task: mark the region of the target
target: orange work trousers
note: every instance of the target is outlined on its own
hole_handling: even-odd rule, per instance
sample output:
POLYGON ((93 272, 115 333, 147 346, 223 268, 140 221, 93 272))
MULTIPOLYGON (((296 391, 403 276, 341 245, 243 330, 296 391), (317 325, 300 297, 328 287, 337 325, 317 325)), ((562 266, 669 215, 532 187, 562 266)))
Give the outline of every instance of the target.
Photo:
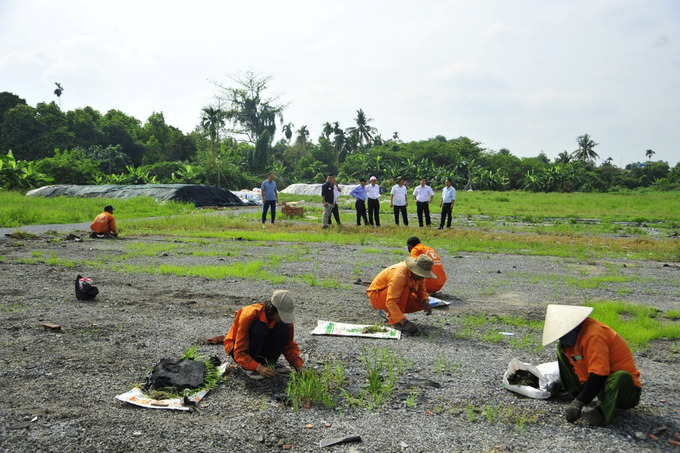
POLYGON ((391 310, 387 306, 386 302, 388 289, 386 288, 382 290, 373 292, 369 297, 371 303, 373 308, 385 310, 389 320, 389 324, 393 324, 402 321, 404 313, 412 313, 424 310, 422 302, 419 302, 415 293, 410 292, 410 289, 407 285, 403 290, 398 305, 391 310), (392 313, 392 311, 396 311, 398 309, 401 313, 392 313))

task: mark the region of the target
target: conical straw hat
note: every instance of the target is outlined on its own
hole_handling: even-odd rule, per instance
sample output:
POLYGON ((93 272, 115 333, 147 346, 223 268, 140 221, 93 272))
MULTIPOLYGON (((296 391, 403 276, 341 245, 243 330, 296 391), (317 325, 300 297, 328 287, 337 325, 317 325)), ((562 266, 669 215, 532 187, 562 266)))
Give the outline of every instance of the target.
POLYGON ((549 304, 547 308, 542 341, 544 346, 558 339, 569 332, 583 322, 589 315, 593 311, 592 307, 573 306, 563 305, 549 304))

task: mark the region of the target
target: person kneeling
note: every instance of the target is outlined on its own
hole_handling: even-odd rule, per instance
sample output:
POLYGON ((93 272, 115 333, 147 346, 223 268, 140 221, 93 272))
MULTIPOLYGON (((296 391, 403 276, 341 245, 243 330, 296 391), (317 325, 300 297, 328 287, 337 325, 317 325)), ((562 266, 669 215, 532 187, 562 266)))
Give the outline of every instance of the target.
POLYGON ((236 314, 234 321, 224 341, 224 348, 227 355, 232 357, 248 374, 253 379, 273 378, 280 374, 288 373, 290 369, 284 366, 278 365, 277 361, 282 354, 296 371, 300 371, 304 368, 298 345, 294 340, 294 311, 295 301, 291 293, 285 290, 275 290, 273 294, 271 300, 263 303, 257 303, 240 309, 236 314))
POLYGON ((607 325, 588 317, 594 308, 590 307, 567 306, 550 304, 547 308, 543 337, 543 346, 559 339, 557 354, 561 382, 567 392, 571 393, 575 398, 565 410, 565 419, 572 423, 582 417, 589 425, 600 426, 612 422, 616 408, 628 409, 638 405, 641 393, 640 373, 636 368, 631 351, 625 340, 607 325), (597 407, 582 412, 583 407, 591 402, 597 396, 597 407))

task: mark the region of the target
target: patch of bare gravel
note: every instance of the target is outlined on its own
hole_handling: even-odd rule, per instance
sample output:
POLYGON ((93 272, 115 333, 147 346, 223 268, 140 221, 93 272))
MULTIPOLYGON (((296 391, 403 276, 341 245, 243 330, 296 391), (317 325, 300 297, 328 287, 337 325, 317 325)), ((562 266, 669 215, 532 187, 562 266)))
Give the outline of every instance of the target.
MULTIPOLYGON (((363 442, 334 447, 330 451, 602 451, 678 450, 667 441, 680 427, 678 342, 659 341, 635 355, 644 382, 640 407, 620 413, 614 426, 597 429, 563 420, 567 400, 540 401, 522 398, 501 388, 501 377, 512 356, 535 364, 554 360, 553 349, 516 349, 505 336, 499 343, 465 335, 462 321, 466 314, 504 314, 542 320, 547 303, 581 303, 585 300, 612 299, 652 305, 661 310, 678 309, 679 270, 656 262, 613 260, 585 263, 554 257, 475 254, 452 255, 442 252, 449 279, 440 297, 455 302, 447 309, 437 309, 431 318, 417 313, 411 318, 424 329, 422 336, 393 341, 315 336, 309 334, 319 318, 371 324, 379 321, 367 299, 364 286, 352 284, 358 278, 369 281, 379 270, 401 258, 392 248, 369 254, 359 245, 248 243, 244 241, 181 241, 159 237, 66 241, 61 234, 30 239, 0 238, 0 443, 0 451, 277 451, 289 446, 291 451, 321 451, 317 444, 322 438, 361 434, 363 442), (161 357, 176 357, 206 338, 226 333, 239 307, 268 298, 273 290, 282 286, 298 295, 297 339, 308 367, 316 367, 328 361, 344 365, 353 389, 362 387, 366 373, 359 359, 364 348, 386 347, 412 364, 399 381, 394 396, 379 408, 348 408, 344 403, 334 410, 315 407, 297 413, 281 402, 286 382, 253 382, 231 367, 223 384, 209 393, 196 412, 186 413, 141 409, 114 401, 114 397, 141 380, 161 357), (299 260, 281 259, 273 273, 287 277, 287 282, 277 286, 266 281, 235 278, 217 280, 107 270, 107 265, 134 264, 157 268, 163 264, 216 265, 252 261, 274 255, 287 256, 296 253, 299 260), (614 269, 618 275, 639 277, 589 290, 563 283, 562 276, 604 275, 614 269), (93 278, 101 293, 93 302, 77 301, 72 286, 77 272, 93 278), (152 256, 129 256, 133 244, 172 245, 152 256), (25 264, 29 259, 53 257, 76 262, 76 266, 25 264), (293 279, 308 274, 338 282, 315 287, 293 279), (647 435, 660 425, 667 428, 655 442, 647 435), (60 333, 42 329, 43 322, 63 325, 60 333), (412 407, 405 399, 414 388, 421 391, 412 407), (450 370, 438 373, 434 362, 444 359, 450 370), (500 407, 497 417, 487 417, 486 408, 500 407), (194 256, 188 252, 197 249, 219 253, 194 256), (82 265, 84 261, 107 263, 103 267, 82 265)), ((227 360, 221 346, 201 345, 200 353, 227 360)), ((515 337, 541 333, 514 328, 515 337)))

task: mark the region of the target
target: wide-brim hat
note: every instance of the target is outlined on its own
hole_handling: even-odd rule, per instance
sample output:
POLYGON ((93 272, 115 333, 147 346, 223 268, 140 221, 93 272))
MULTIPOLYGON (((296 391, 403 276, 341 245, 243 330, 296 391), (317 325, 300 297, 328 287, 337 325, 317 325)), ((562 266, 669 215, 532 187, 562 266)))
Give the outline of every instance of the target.
POLYGON ((416 258, 410 257, 410 256, 406 258, 405 262, 410 271, 415 274, 421 277, 428 278, 436 279, 437 277, 432 271, 432 269, 434 262, 431 257, 425 254, 421 254, 416 258))
POLYGON ((294 298, 290 292, 286 290, 275 290, 272 295, 271 302, 277 309, 277 310, 282 322, 289 324, 296 322, 294 312, 295 306, 295 302, 294 298))
POLYGON ((104 207, 105 212, 106 211, 113 212, 114 208, 112 207, 114 206, 108 205, 104 207))
POLYGON ((593 307, 573 306, 565 305, 549 304, 547 308, 542 340, 542 344, 545 346, 560 338, 582 323, 590 314, 593 310, 593 307))

